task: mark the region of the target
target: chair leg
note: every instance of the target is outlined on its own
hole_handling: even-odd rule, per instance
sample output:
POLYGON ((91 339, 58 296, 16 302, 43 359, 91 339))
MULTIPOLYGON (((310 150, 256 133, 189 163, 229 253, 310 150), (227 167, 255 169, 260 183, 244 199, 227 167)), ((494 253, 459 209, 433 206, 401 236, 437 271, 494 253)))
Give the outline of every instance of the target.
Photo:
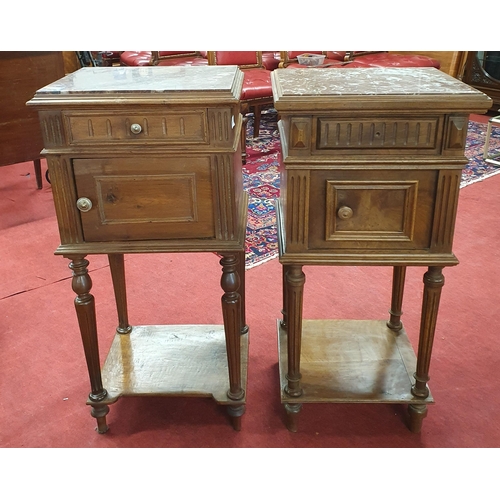
POLYGON ((41 161, 40 159, 36 159, 34 160, 33 161, 34 165, 35 177, 36 179, 37 189, 42 189, 42 180, 41 165, 41 161))
POLYGON ((256 138, 259 136, 260 125, 261 115, 261 106, 259 105, 255 105, 254 108, 254 122, 253 137, 256 138))
POLYGON ((241 145, 241 149, 242 165, 246 165, 246 156, 247 158, 246 149, 246 136, 248 119, 246 115, 244 115, 242 120, 241 135, 241 140, 240 138, 241 145))

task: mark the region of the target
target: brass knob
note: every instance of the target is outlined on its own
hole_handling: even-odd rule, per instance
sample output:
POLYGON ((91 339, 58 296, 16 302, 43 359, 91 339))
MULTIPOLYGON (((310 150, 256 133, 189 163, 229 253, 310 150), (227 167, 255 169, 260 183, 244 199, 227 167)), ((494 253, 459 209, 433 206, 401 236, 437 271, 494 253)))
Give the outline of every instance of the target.
POLYGON ((135 123, 131 125, 130 129, 133 134, 139 134, 142 132, 142 128, 140 124, 135 123))
POLYGON ((78 209, 82 212, 86 212, 90 211, 92 207, 92 203, 90 199, 83 197, 78 199, 76 205, 78 209))
POLYGON ((344 206, 342 207, 340 207, 337 213, 338 217, 345 220, 351 218, 353 215, 353 211, 350 207, 344 206))

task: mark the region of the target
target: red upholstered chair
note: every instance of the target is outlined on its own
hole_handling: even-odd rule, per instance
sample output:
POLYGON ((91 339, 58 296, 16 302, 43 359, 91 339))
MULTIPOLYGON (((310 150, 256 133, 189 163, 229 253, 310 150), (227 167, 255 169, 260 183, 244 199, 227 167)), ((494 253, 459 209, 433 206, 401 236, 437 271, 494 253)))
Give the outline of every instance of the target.
MULTIPOLYGON (((390 53, 385 51, 375 52, 355 52, 353 51, 346 54, 346 60, 355 63, 361 63, 369 67, 432 67, 440 69, 440 61, 427 56, 410 54, 404 54, 390 53)), ((351 63, 346 66, 351 66, 351 63)))
POLYGON ((123 66, 175 66, 198 65, 204 65, 208 64, 206 52, 194 51, 124 51, 120 56, 120 64, 123 66))
POLYGON ((278 68, 281 60, 281 55, 280 51, 262 51, 262 59, 264 68, 271 71, 278 68))
POLYGON ((188 52, 188 51, 181 52, 165 51, 152 51, 152 65, 157 66, 193 66, 208 65, 207 52, 195 51, 188 52))
POLYGON ((273 107, 273 97, 271 81, 271 71, 264 68, 261 51, 208 51, 208 60, 210 65, 236 65, 244 72, 244 78, 242 92, 240 98, 241 113, 244 119, 244 124, 242 132, 242 150, 243 162, 245 163, 246 128, 247 122, 246 116, 252 109, 254 114, 254 124, 253 137, 256 138, 259 134, 261 112, 264 107, 273 107))
POLYGON ((150 66, 152 59, 152 51, 123 51, 120 56, 120 66, 150 66))
POLYGON ((431 67, 440 68, 440 61, 426 56, 391 53, 384 51, 288 51, 282 53, 280 67, 297 68, 304 68, 308 67, 297 62, 297 56, 305 52, 323 54, 326 56, 324 61, 321 66, 315 68, 328 67, 349 67, 353 68, 378 67, 431 67))

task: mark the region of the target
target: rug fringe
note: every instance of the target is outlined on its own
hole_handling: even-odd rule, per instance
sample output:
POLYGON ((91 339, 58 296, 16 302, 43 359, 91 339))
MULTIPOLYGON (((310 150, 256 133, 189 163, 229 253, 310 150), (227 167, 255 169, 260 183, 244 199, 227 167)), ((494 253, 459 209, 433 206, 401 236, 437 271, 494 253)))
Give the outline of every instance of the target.
POLYGON ((470 185, 484 180, 495 175, 500 174, 500 169, 498 169, 494 171, 487 174, 485 174, 478 178, 465 182, 460 185, 460 189, 470 185))
POLYGON ((245 265, 245 270, 248 270, 256 267, 265 263, 278 257, 278 251, 275 251, 267 256, 261 260, 257 261, 255 261, 247 265, 245 265))

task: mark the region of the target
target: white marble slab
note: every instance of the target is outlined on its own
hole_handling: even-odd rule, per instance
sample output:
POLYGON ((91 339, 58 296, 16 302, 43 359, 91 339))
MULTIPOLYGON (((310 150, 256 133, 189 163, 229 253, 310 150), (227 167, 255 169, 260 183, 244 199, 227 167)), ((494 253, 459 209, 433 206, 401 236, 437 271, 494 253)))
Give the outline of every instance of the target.
POLYGON ((279 85, 279 94, 284 97, 302 96, 379 95, 395 96, 400 95, 472 94, 481 94, 479 91, 434 68, 344 68, 290 68, 276 70, 275 78, 279 85))
POLYGON ((162 93, 203 91, 212 92, 229 92, 233 90, 236 75, 239 70, 237 66, 207 66, 195 67, 108 67, 82 68, 37 91, 37 95, 58 94, 62 95, 81 94, 162 93))

